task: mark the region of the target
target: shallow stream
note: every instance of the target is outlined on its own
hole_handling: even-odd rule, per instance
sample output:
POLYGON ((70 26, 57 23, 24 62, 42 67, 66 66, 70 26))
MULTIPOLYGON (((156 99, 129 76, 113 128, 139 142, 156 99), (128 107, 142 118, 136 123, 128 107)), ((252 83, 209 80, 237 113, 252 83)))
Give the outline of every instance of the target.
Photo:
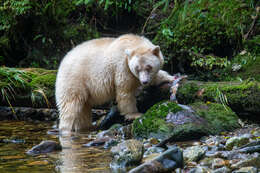
POLYGON ((95 147, 83 147, 82 144, 88 143, 91 139, 91 134, 82 134, 73 138, 63 137, 62 138, 56 135, 47 134, 48 130, 52 129, 53 123, 40 122, 38 123, 33 122, 33 123, 22 121, 0 121, 0 173, 9 173, 13 172, 26 173, 37 173, 41 172, 45 173, 49 172, 74 173, 107 173, 111 172, 109 166, 111 159, 110 152, 101 148, 95 147), (53 140, 61 143, 63 148, 62 151, 39 155, 37 156, 28 156, 25 152, 37 144, 44 140, 53 140))

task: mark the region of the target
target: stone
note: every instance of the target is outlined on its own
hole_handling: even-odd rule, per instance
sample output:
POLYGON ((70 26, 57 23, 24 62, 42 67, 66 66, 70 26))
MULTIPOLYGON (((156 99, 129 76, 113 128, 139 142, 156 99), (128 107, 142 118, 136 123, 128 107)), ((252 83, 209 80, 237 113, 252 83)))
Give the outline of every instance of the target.
POLYGON ((60 144, 54 141, 48 140, 47 141, 43 141, 39 144, 33 147, 29 150, 26 153, 30 155, 37 155, 41 154, 48 153, 55 151, 60 151, 62 148, 60 144))
POLYGON ((113 159, 110 165, 110 167, 114 170, 120 169, 124 169, 129 166, 131 166, 138 165, 141 161, 143 157, 144 149, 143 145, 140 141, 132 139, 128 140, 126 140, 123 142, 118 144, 118 145, 111 148, 111 152, 113 156, 113 159))
POLYGON ((225 146, 227 150, 231 150, 235 147, 239 147, 244 145, 248 143, 250 138, 250 137, 246 135, 242 135, 244 136, 236 137, 238 136, 232 137, 229 139, 227 141, 225 146))
POLYGON ((144 163, 133 169, 128 172, 131 173, 153 173, 170 172, 177 168, 182 168, 183 166, 183 157, 182 153, 180 149, 176 147, 172 147, 161 154, 157 157, 156 157, 152 160, 144 163))
POLYGON ((165 151, 165 149, 160 147, 151 147, 149 148, 145 151, 144 156, 151 155, 149 154, 156 153, 161 153, 165 151))
POLYGON ((98 146, 103 145, 107 142, 113 139, 109 137, 104 137, 102 138, 98 138, 86 144, 83 144, 84 147, 98 146))
POLYGON ((184 150, 183 153, 184 161, 187 162, 185 163, 194 161, 196 162, 200 160, 205 154, 206 153, 206 149, 200 146, 191 146, 193 147, 189 147, 184 150))
POLYGON ((224 167, 219 168, 212 171, 212 173, 231 173, 231 169, 227 168, 229 167, 224 166, 224 167))
POLYGON ((233 171, 232 173, 257 173, 257 168, 253 167, 243 167, 238 170, 233 171))
POLYGON ((225 166, 229 166, 230 164, 228 160, 225 160, 220 158, 217 158, 213 159, 212 165, 212 169, 215 169, 220 168, 225 166))
POLYGON ((249 166, 255 167, 259 167, 260 163, 260 157, 259 153, 255 153, 251 155, 246 159, 240 160, 240 161, 231 165, 231 168, 234 169, 238 169, 244 167, 251 167, 249 166))
POLYGON ((199 166, 197 167, 192 169, 187 172, 189 173, 207 173, 212 172, 212 170, 206 167, 199 166))
POLYGON ((213 158, 205 157, 207 158, 202 159, 199 163, 200 167, 201 166, 211 167, 213 160, 213 158))

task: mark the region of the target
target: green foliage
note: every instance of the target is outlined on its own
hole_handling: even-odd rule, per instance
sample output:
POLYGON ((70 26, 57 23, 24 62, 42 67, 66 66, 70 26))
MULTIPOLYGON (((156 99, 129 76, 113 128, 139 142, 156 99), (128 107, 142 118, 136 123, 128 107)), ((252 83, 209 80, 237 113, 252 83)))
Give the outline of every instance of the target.
POLYGON ((166 56, 168 61, 172 61, 175 63, 180 63, 188 72, 190 65, 193 66, 192 70, 204 71, 218 68, 219 69, 226 67, 229 63, 228 59, 238 52, 243 46, 243 35, 247 32, 252 21, 251 15, 255 15, 256 13, 255 7, 256 3, 250 0, 242 1, 238 0, 222 1, 207 0, 189 1, 187 0, 183 3, 179 3, 176 0, 170 16, 161 23, 159 31, 154 40, 157 44, 161 45, 163 51, 166 56))
POLYGON ((228 66, 222 71, 222 75, 221 79, 224 80, 233 80, 238 78, 242 81, 250 78, 255 80, 260 81, 260 54, 256 54, 246 51, 248 50, 243 50, 233 58, 228 66))
POLYGON ((80 15, 75 15, 75 12, 81 8, 71 1, 69 0, 45 0, 41 1, 35 0, 8 0, 0 2, 0 56, 7 57, 0 64, 12 65, 19 62, 19 65, 24 66, 43 66, 49 68, 57 68, 58 62, 67 50, 68 51, 73 46, 83 41, 97 37, 98 35, 95 29, 86 23, 82 24, 88 17, 80 15), (73 33, 65 34, 74 27, 73 33))
POLYGON ((7 0, 5 1, 1 1, 0 4, 0 31, 7 31, 12 27, 17 24, 18 21, 14 19, 29 12, 32 7, 30 1, 28 0, 7 0))

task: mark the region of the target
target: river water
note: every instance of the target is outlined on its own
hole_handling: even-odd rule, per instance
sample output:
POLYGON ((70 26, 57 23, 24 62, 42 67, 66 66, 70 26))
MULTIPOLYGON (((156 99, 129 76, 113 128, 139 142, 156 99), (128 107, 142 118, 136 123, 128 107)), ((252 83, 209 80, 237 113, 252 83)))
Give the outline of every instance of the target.
POLYGON ((57 135, 46 134, 48 130, 52 129, 53 123, 39 122, 38 123, 34 122, 33 123, 22 121, 0 121, 0 173, 11 173, 15 172, 20 173, 47 173, 51 172, 72 173, 110 173, 109 164, 111 160, 110 152, 102 148, 94 147, 83 147, 82 144, 88 143, 91 139, 91 134, 81 134, 73 137, 60 137, 57 135), (63 148, 61 151, 35 156, 28 156, 25 152, 37 144, 44 140, 53 140, 61 143, 63 148))

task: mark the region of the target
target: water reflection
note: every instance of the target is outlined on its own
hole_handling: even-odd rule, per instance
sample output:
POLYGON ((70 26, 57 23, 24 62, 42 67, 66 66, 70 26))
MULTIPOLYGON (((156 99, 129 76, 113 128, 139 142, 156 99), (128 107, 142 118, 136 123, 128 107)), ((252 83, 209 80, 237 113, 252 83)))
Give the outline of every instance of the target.
POLYGON ((48 130, 52 129, 53 123, 38 122, 40 123, 32 122, 33 123, 22 121, 0 121, 0 173, 11 173, 15 172, 24 173, 35 173, 33 172, 42 173, 51 172, 74 173, 74 172, 81 173, 110 173, 109 164, 111 160, 110 151, 95 147, 89 148, 81 146, 90 141, 88 134, 81 134, 76 136, 70 137, 46 134, 48 130), (44 154, 36 156, 30 156, 25 154, 26 151, 44 140, 50 140, 59 141, 63 147, 62 151, 54 152, 48 154, 44 154))
POLYGON ((92 173, 90 172, 97 173, 110 173, 109 162, 110 164, 111 158, 110 153, 101 148, 92 147, 88 148, 87 147, 83 147, 82 144, 89 142, 89 139, 87 134, 82 134, 75 136, 71 137, 67 136, 61 136, 60 135, 59 140, 62 146, 62 152, 59 153, 59 159, 61 163, 58 167, 60 172, 65 173, 86 173, 84 172, 92 173))

